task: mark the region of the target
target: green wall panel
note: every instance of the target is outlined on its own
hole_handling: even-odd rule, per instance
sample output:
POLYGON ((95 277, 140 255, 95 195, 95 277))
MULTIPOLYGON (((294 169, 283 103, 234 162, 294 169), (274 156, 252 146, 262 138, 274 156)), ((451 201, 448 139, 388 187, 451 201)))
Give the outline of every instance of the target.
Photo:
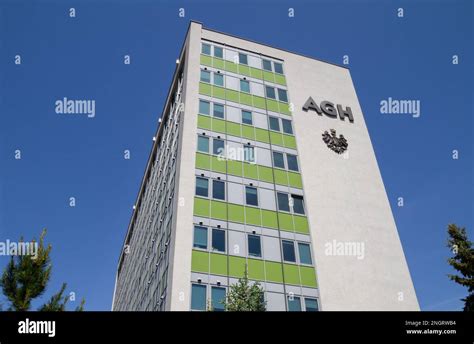
POLYGON ((274 76, 275 78, 275 83, 277 83, 281 85, 286 85, 286 80, 285 76, 276 73, 274 76))
POLYGON ((288 148, 296 149, 296 141, 294 136, 283 134, 283 138, 284 146, 288 148))
POLYGON ((292 114, 290 110, 290 104, 288 103, 283 102, 279 102, 279 112, 284 113, 282 114, 290 115, 292 114))
POLYGON ((292 172, 288 172, 288 178, 289 184, 291 187, 298 188, 302 188, 302 182, 301 175, 298 173, 292 172))
POLYGON ((225 69, 225 61, 222 59, 213 57, 213 67, 221 70, 225 69))
POLYGON ((277 213, 273 211, 261 209, 262 215, 262 225, 265 227, 274 228, 278 228, 278 224, 277 213))
POLYGON ((211 203, 211 217, 217 219, 226 221, 227 219, 227 203, 225 202, 218 201, 212 200, 211 203))
POLYGON ((247 262, 248 266, 248 275, 249 279, 260 280, 264 281, 265 279, 264 261, 263 260, 251 259, 249 258, 247 262))
POLYGON ((212 131, 223 133, 227 132, 226 131, 226 121, 220 119, 212 118, 212 131))
POLYGON ((238 73, 238 71, 237 64, 233 63, 234 62, 228 61, 226 59, 225 63, 225 67, 226 71, 229 71, 234 73, 238 73))
POLYGON ((276 145, 283 146, 283 138, 282 134, 278 132, 270 131, 270 140, 272 145, 276 145))
POLYGON ((210 66, 212 66, 212 57, 210 56, 201 54, 200 57, 200 64, 210 66))
POLYGON ((263 97, 252 95, 253 105, 255 107, 262 109, 266 109, 266 105, 265 98, 263 97))
POLYGON ((309 227, 307 217, 303 216, 295 215, 293 216, 294 220, 295 231, 301 233, 309 233, 309 227))
POLYGON ((312 267, 300 266, 301 282, 302 286, 313 287, 317 287, 315 269, 312 267))
POLYGON ((199 128, 211 130, 211 118, 208 116, 202 115, 198 115, 198 126, 199 128))
POLYGON ((244 206, 230 203, 228 203, 228 221, 239 223, 244 223, 245 219, 244 206))
POLYGON ((210 272, 211 274, 222 275, 226 275, 228 274, 227 263, 227 255, 223 254, 211 253, 210 256, 210 272))
POLYGON ((278 102, 274 100, 266 98, 267 105, 267 109, 274 112, 279 112, 279 109, 278 102))
POLYGON ((226 130, 227 134, 239 137, 241 137, 241 125, 231 122, 227 122, 227 125, 226 130))
POLYGON ((279 283, 283 283, 282 265, 279 263, 267 261, 265 261, 266 281, 279 283))
POLYGON ((292 215, 290 214, 279 212, 278 213, 279 226, 280 230, 290 231, 294 231, 293 226, 292 215))
POLYGON ((194 199, 194 215, 199 216, 205 217, 209 217, 210 211, 210 207, 209 200, 196 197, 194 199))
POLYGON ((259 180, 264 181, 269 183, 273 183, 274 181, 273 176, 273 172, 272 168, 264 166, 258 165, 259 180))
POLYGON ((225 88, 218 86, 212 86, 212 93, 213 97, 222 99, 226 99, 226 92, 225 88))
POLYGON ((274 74, 272 72, 264 71, 263 72, 263 77, 265 81, 275 82, 274 74))
POLYGON ((210 165, 210 155, 201 153, 196 153, 196 168, 208 170, 210 170, 211 166, 210 165))
POLYGON ((261 220, 260 209, 258 208, 249 207, 245 207, 245 217, 246 223, 252 225, 257 226, 261 226, 261 220))
POLYGON ((270 143, 269 135, 268 131, 260 128, 255 128, 255 139, 258 141, 266 143, 270 143))
POLYGON ((226 160, 222 159, 221 161, 217 156, 212 156, 211 159, 211 170, 217 172, 226 174, 226 160))
POLYGON ((212 90, 211 85, 206 83, 200 82, 199 87, 199 93, 202 94, 210 96, 212 95, 212 90))
POLYGON ((242 75, 249 76, 250 76, 250 70, 249 66, 239 64, 238 67, 238 73, 242 75))
POLYGON ((288 185, 288 173, 284 170, 277 169, 275 168, 273 172, 274 172, 275 183, 281 185, 288 185))
POLYGON ((192 271, 197 272, 209 273, 209 253, 195 250, 193 250, 192 253, 192 271))
POLYGON ((246 178, 258 180, 258 173, 257 166, 258 165, 245 162, 243 163, 244 177, 246 178))
POLYGON ((243 104, 250 106, 254 105, 253 104, 252 101, 252 95, 248 94, 249 93, 240 92, 240 103, 243 104))
POLYGON ((252 67, 250 67, 250 76, 257 79, 262 79, 263 77, 263 75, 262 70, 252 67))
POLYGON ((298 265, 288 264, 284 263, 283 266, 285 283, 288 284, 296 285, 300 285, 300 282, 299 269, 298 265))
POLYGON ((255 128, 252 126, 246 125, 242 125, 242 132, 241 136, 248 139, 255 140, 255 128))
POLYGON ((243 175, 242 168, 242 162, 234 160, 228 160, 227 163, 228 174, 230 174, 236 176, 241 176, 243 175))
POLYGON ((239 92, 234 90, 226 89, 226 99, 233 102, 238 103, 239 103, 239 92))
POLYGON ((241 257, 231 256, 228 257, 229 261, 229 276, 235 277, 239 278, 244 276, 245 272, 246 263, 246 259, 241 257))

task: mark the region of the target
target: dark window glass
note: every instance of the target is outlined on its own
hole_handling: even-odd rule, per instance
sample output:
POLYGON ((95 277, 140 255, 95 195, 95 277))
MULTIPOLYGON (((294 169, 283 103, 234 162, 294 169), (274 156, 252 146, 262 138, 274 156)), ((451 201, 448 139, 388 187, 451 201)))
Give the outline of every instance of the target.
POLYGON ((279 152, 275 152, 275 150, 273 153, 273 157, 274 167, 282 168, 284 169, 285 167, 283 154, 279 152))
POLYGON ((202 136, 198 136, 198 151, 206 153, 210 152, 209 151, 209 138, 202 136))
POLYGON ((283 70, 282 65, 281 63, 274 62, 274 68, 276 73, 278 73, 283 74, 283 70))
POLYGON ((195 226, 194 229, 194 247, 203 249, 207 249, 207 227, 195 226))
POLYGON ((251 205, 258 206, 258 202, 257 189, 253 187, 246 186, 246 203, 247 205, 251 205))
POLYGON ((210 55, 211 53, 211 46, 208 44, 202 43, 202 48, 201 53, 203 54, 210 55))
POLYGON ((225 144, 223 140, 218 139, 214 138, 213 141, 213 154, 216 155, 224 155, 225 151, 225 144))
POLYGON ((297 159, 297 157, 293 155, 287 154, 287 161, 288 169, 294 171, 299 171, 297 159))
POLYGON ((213 113, 214 117, 223 118, 224 118, 224 106, 221 104, 214 103, 213 106, 213 113))
POLYGON ((244 110, 242 110, 242 123, 252 125, 252 112, 244 110))
POLYGON ((278 206, 278 210, 285 211, 290 211, 289 204, 288 194, 278 192, 277 194, 278 206))
POLYGON ((288 102, 287 91, 282 89, 278 89, 278 96, 280 101, 284 102, 288 102))
POLYGON ((267 98, 276 99, 275 90, 273 87, 266 86, 266 96, 267 98))
POLYGON ((304 264, 308 264, 311 265, 312 263, 310 248, 309 244, 303 243, 298 243, 298 247, 300 260, 300 263, 304 264))
POLYGON ((255 148, 247 145, 244 145, 244 160, 248 162, 254 162, 255 160, 254 149, 255 148))
POLYGON ((254 235, 248 235, 248 244, 249 256, 261 257, 261 240, 260 236, 254 235))
POLYGON ((223 58, 223 49, 220 47, 214 46, 214 56, 219 58, 223 58))
POLYGON ((250 93, 250 86, 248 81, 246 80, 240 80, 240 90, 243 92, 250 93))
POLYGON ((225 231, 220 229, 212 229, 212 249, 219 252, 225 252, 225 231))
POLYGON ((225 183, 222 181, 217 180, 213 180, 213 198, 216 199, 225 200, 225 183))
POLYGON ((200 81, 208 83, 212 82, 211 81, 210 73, 209 71, 201 70, 201 72, 200 81))
POLYGON ((218 73, 214 73, 214 84, 218 86, 224 86, 224 79, 223 75, 218 73))
POLYGON ((318 303, 316 299, 306 298, 305 299, 305 304, 306 312, 312 312, 319 311, 318 303))
POLYGON ((293 312, 297 312, 301 311, 301 302, 300 297, 292 296, 288 296, 288 310, 293 312))
POLYGON ((210 113, 210 103, 206 101, 200 100, 199 103, 199 112, 200 114, 209 115, 210 113))
POLYGON ((280 131, 279 120, 278 118, 269 116, 269 119, 270 129, 276 131, 280 131))
POLYGON ((214 285, 211 289, 212 306, 212 310, 214 311, 218 311, 220 312, 225 311, 225 307, 226 289, 221 287, 214 287, 214 285))
POLYGON ((267 60, 264 59, 263 62, 263 69, 267 71, 272 71, 272 68, 271 61, 267 60))
POLYGON ((198 310, 205 311, 206 309, 206 286, 202 285, 193 284, 192 287, 191 306, 192 310, 198 310))
POLYGON ((239 53, 239 62, 240 64, 244 64, 247 65, 248 63, 247 55, 245 54, 239 53))
POLYGON ((304 209, 303 198, 302 196, 292 195, 293 201, 293 209, 294 213, 301 214, 305 214, 304 209))
POLYGON ((292 125, 291 126, 291 121, 286 119, 282 119, 283 132, 287 134, 293 134, 292 125))
POLYGON ((288 241, 284 240, 282 241, 283 253, 284 261, 291 262, 296 262, 296 260, 294 244, 292 241, 288 241))
POLYGON ((196 195, 201 196, 208 197, 208 180, 204 178, 197 177, 196 180, 196 195))

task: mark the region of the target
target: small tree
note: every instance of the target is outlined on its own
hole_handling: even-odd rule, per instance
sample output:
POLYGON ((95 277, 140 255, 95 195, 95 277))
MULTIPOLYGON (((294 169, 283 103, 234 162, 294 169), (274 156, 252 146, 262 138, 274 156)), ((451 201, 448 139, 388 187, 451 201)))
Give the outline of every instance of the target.
POLYGON ((245 269, 244 277, 240 278, 236 284, 230 286, 226 299, 223 301, 225 306, 225 311, 265 311, 266 307, 263 290, 258 282, 250 283, 248 279, 247 266, 245 269))
POLYGON ((460 272, 461 276, 449 274, 448 277, 457 283, 468 288, 469 295, 461 301, 465 301, 464 311, 474 311, 474 250, 472 247, 472 242, 468 239, 465 228, 460 228, 453 224, 448 224, 448 234, 449 236, 447 245, 453 252, 454 256, 448 259, 448 263, 456 270, 460 272))

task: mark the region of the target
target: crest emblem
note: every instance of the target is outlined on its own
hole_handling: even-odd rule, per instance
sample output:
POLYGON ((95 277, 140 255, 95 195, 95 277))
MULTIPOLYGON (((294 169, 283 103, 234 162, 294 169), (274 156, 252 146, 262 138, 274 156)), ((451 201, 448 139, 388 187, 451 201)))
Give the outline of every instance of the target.
POLYGON ((343 153, 347 150, 348 146, 348 142, 347 141, 343 135, 339 135, 337 138, 336 131, 337 130, 331 129, 329 134, 326 130, 322 135, 323 140, 326 144, 328 148, 329 148, 338 154, 342 154, 343 153))

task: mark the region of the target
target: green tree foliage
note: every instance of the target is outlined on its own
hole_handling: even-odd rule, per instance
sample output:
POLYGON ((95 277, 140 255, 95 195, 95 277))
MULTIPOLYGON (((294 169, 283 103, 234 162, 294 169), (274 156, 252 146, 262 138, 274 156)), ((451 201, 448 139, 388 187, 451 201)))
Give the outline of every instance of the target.
POLYGON ((258 282, 250 283, 248 279, 247 268, 245 271, 244 277, 240 278, 236 284, 230 286, 226 299, 224 302, 226 311, 265 311, 266 307, 263 290, 258 282))
POLYGON ((454 256, 448 259, 448 263, 456 270, 460 273, 455 275, 451 274, 448 275, 449 278, 459 284, 468 288, 469 295, 461 301, 465 301, 464 311, 474 311, 474 250, 472 247, 472 242, 468 239, 465 228, 460 228, 454 224, 448 224, 448 234, 449 236, 447 245, 451 250, 454 256))

